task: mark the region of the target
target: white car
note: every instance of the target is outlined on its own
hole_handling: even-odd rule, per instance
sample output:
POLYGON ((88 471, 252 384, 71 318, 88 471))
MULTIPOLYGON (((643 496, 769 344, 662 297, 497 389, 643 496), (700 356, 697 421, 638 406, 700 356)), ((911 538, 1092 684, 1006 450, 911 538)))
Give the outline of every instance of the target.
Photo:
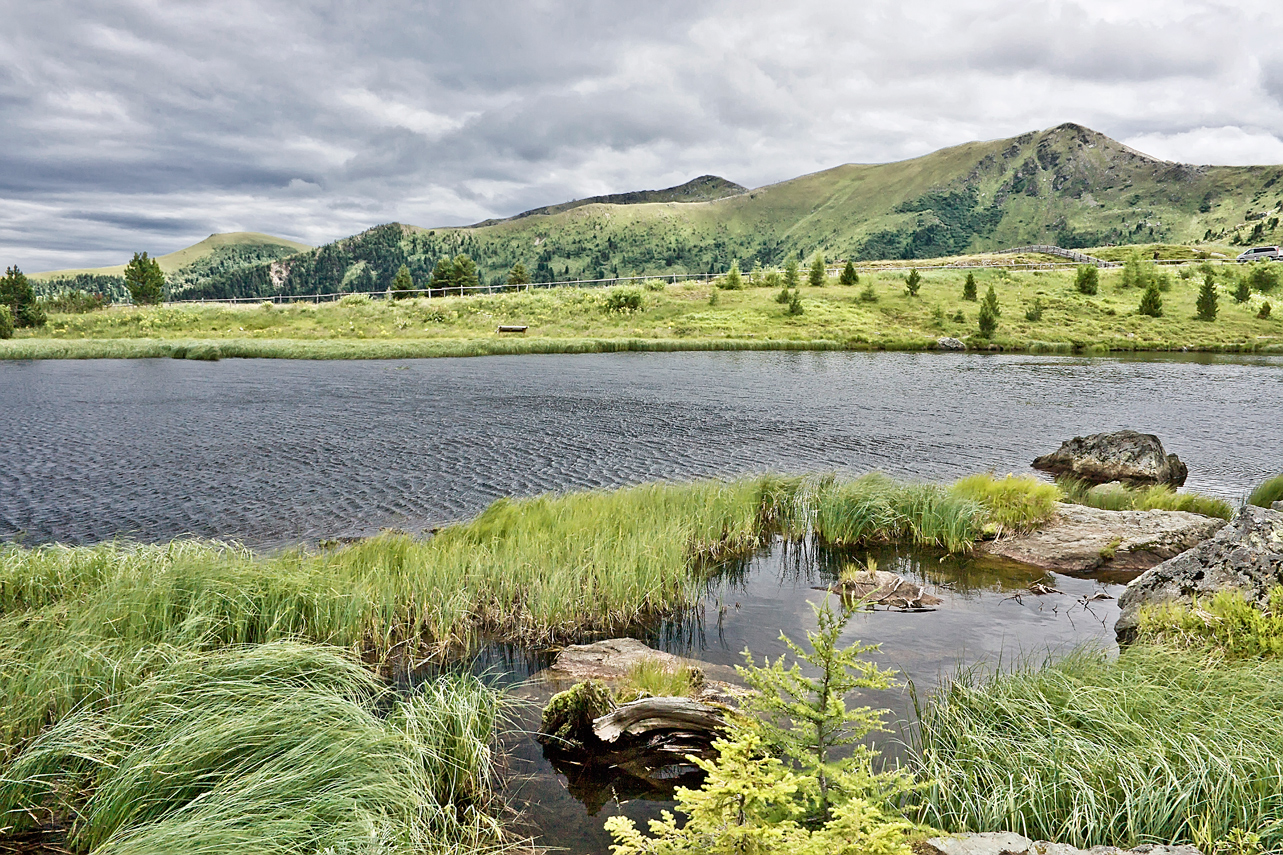
POLYGON ((1264 246, 1253 248, 1244 252, 1237 257, 1238 263, 1245 263, 1257 261, 1278 261, 1283 255, 1283 253, 1278 246, 1264 246))

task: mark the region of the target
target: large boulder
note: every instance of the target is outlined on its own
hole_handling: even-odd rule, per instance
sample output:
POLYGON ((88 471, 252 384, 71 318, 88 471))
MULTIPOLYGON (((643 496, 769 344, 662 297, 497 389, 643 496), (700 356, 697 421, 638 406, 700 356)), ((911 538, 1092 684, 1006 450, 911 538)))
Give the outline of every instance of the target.
POLYGON ((985 832, 927 839, 914 849, 922 855, 1201 855, 1200 850, 1190 845, 1164 845, 1146 844, 1133 849, 1121 849, 1111 846, 1098 846, 1085 851, 1066 844, 1035 841, 1013 832, 985 832))
POLYGON ((1251 602, 1264 606, 1271 588, 1283 584, 1283 512, 1248 505, 1242 509, 1233 521, 1220 529, 1215 536, 1191 549, 1152 568, 1131 582, 1119 600, 1122 613, 1115 629, 1119 641, 1128 641, 1135 635, 1140 610, 1143 606, 1171 602, 1190 604, 1196 598, 1208 598, 1221 590, 1238 590, 1251 602))
POLYGON ((1175 454, 1166 454, 1158 438, 1154 435, 1125 430, 1074 438, 1064 442, 1056 452, 1038 457, 1032 463, 1032 468, 1058 475, 1066 475, 1088 482, 1101 484, 1116 481, 1131 486, 1148 486, 1163 484, 1178 487, 1184 484, 1189 470, 1175 454))
POLYGON ((1100 571, 1137 572, 1144 571, 1191 548, 1212 536, 1226 524, 1224 520, 1187 512, 1158 510, 1142 511, 1113 511, 1062 503, 1056 506, 1055 516, 1047 525, 1037 531, 1016 534, 984 544, 981 548, 990 554, 1063 574, 1082 574, 1100 571))

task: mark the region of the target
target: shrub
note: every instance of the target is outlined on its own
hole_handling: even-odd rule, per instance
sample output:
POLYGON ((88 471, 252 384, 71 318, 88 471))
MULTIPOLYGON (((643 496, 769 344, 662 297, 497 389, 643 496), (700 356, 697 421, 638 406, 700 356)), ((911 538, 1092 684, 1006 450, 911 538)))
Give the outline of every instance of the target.
POLYGON ((921 282, 921 275, 917 269, 913 267, 906 279, 906 287, 907 293, 911 296, 916 297, 919 293, 921 282))
POLYGON ((1075 288, 1081 293, 1087 295, 1095 295, 1098 293, 1099 277, 1098 268, 1094 265, 1082 265, 1077 270, 1075 281, 1075 288))
POLYGON ((645 279, 644 286, 648 291, 655 292, 661 292, 665 290, 667 284, 663 279, 655 278, 645 279))
POLYGON ((606 311, 627 313, 641 310, 643 303, 643 298, 640 291, 632 288, 618 288, 611 291, 607 296, 605 302, 606 311))
POLYGON ((1266 320, 1270 317, 1271 311, 1271 304, 1267 301, 1263 301, 1258 311, 1257 316, 1258 319, 1266 320))
POLYGON ((787 305, 787 314, 791 316, 797 316, 803 314, 804 310, 799 290, 795 289, 791 292, 791 296, 787 305))
POLYGON ((962 296, 963 301, 977 301, 977 287, 974 273, 968 272, 964 281, 962 296))
POLYGON ((760 280, 760 285, 767 288, 778 288, 783 286, 783 277, 780 271, 773 269, 763 274, 760 280))
POLYGON ((1213 276, 1209 274, 1205 277, 1199 292, 1196 305, 1198 319, 1211 322, 1216 319, 1218 311, 1218 298, 1213 276))
POLYGON ((859 283, 859 276, 851 261, 848 260, 839 278, 839 283, 844 286, 852 286, 859 283))
POLYGON ((12 312, 7 305, 0 304, 0 339, 11 339, 14 333, 14 325, 12 312))
POLYGON ((108 303, 107 298, 101 293, 92 293, 82 290, 68 290, 42 300, 44 308, 49 312, 72 314, 80 314, 87 313, 101 309, 108 303))
POLYGON ((371 304, 372 300, 369 295, 361 293, 344 294, 337 303, 341 306, 366 306, 371 304))
POLYGON ((716 287, 710 291, 708 302, 710 306, 714 306, 719 305, 720 301, 719 291, 716 287))
POLYGON ((809 273, 809 284, 813 287, 820 287, 825 284, 826 274, 826 269, 823 257, 821 253, 816 251, 809 273))
POLYGON ((956 313, 952 316, 952 320, 957 323, 966 323, 966 317, 964 311, 960 309, 955 312, 956 313))
POLYGON ((1038 322, 1042 319, 1044 308, 1042 301, 1040 297, 1035 297, 1032 303, 1025 313, 1026 320, 1030 322, 1038 322))
POLYGON ((984 298, 981 302, 979 311, 978 324, 980 335, 984 337, 989 337, 996 331, 1001 313, 999 302, 993 285, 991 284, 988 288, 984 298))
POLYGON ((1161 317, 1163 313, 1162 300, 1157 280, 1151 279, 1145 289, 1137 310, 1139 314, 1154 317, 1161 317))
POLYGON ((1254 489, 1248 499, 1249 504, 1269 509, 1274 502, 1283 501, 1283 475, 1278 475, 1263 482, 1254 489))
POLYGON ((1279 276, 1273 265, 1267 262, 1261 262, 1253 265, 1247 277, 1247 281, 1251 288, 1264 293, 1272 292, 1279 285, 1279 276))

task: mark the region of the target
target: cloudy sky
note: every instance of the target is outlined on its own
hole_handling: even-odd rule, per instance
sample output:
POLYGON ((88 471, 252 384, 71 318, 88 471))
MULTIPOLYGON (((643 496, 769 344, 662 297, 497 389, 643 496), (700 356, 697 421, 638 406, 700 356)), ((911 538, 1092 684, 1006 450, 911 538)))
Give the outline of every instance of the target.
POLYGON ((0 0, 0 261, 29 271, 120 263, 135 249, 163 254, 220 231, 259 230, 317 244, 392 220, 428 226, 463 224, 588 195, 671 186, 708 172, 754 187, 843 163, 896 161, 964 141, 1005 137, 1074 120, 1164 159, 1220 164, 1283 163, 1283 24, 1274 0, 1229 2, 978 0, 794 0, 652 0, 411 2, 396 0, 0 0))

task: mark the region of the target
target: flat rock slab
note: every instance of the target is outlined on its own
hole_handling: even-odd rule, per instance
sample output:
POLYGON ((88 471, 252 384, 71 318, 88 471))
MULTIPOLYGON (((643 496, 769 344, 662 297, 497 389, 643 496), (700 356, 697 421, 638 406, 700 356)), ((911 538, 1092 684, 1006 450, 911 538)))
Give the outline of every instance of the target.
POLYGON ((684 667, 692 667, 693 663, 679 657, 651 648, 642 642, 631 638, 615 638, 589 644, 568 646, 558 654, 549 670, 555 676, 579 681, 593 679, 610 681, 624 678, 641 662, 653 661, 668 669, 677 670, 684 667))
POLYGON ((1222 590, 1238 590, 1250 602, 1264 607, 1272 589, 1283 584, 1283 512, 1248 505, 1211 538, 1191 549, 1152 568, 1131 582, 1118 602, 1122 613, 1115 629, 1119 641, 1126 641, 1135 633, 1140 609, 1144 606, 1172 602, 1192 604, 1195 598, 1209 598, 1222 590))
POLYGON ((1058 502, 1055 516, 1047 526, 1034 532, 1006 537, 982 545, 981 549, 989 554, 1063 574, 1083 574, 1102 570, 1138 572, 1146 570, 1193 547, 1216 534, 1227 523, 1223 520, 1183 511, 1112 511, 1058 502))
POLYGON ((1133 849, 1122 849, 1111 846, 1099 846, 1084 850, 1065 844, 1035 841, 1013 832, 987 832, 929 839, 915 847, 919 855, 1203 855, 1197 848, 1187 845, 1172 846, 1147 844, 1133 849))

